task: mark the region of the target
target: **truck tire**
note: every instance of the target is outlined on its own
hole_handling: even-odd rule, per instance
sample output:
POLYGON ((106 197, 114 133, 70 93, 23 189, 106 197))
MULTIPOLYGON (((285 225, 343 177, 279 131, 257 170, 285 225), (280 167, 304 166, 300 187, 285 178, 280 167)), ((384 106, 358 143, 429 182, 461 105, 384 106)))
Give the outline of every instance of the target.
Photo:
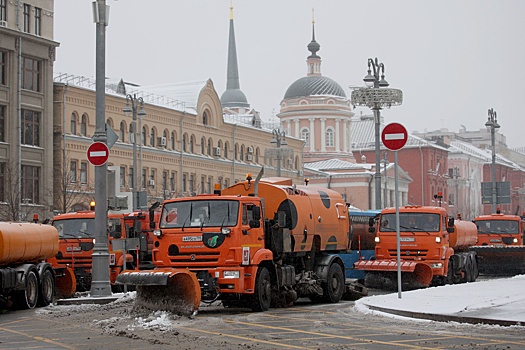
POLYGON ((327 279, 326 283, 322 283, 323 293, 323 301, 331 303, 336 303, 340 301, 344 292, 345 288, 345 278, 341 266, 337 263, 333 263, 330 267, 327 275, 327 279))
POLYGON ((39 300, 38 305, 42 306, 46 306, 50 305, 53 301, 55 294, 55 281, 53 273, 47 268, 43 273, 41 277, 40 286, 39 300))
POLYGON ((271 300, 272 289, 270 275, 269 270, 265 267, 259 267, 256 278, 255 285, 255 291, 253 297, 251 308, 252 310, 257 312, 266 311, 270 308, 271 300))
POLYGON ((39 288, 38 283, 38 279, 36 274, 34 270, 29 270, 25 277, 25 287, 23 291, 19 291, 15 296, 15 304, 18 308, 25 309, 32 309, 37 305, 38 301, 38 292, 39 288))

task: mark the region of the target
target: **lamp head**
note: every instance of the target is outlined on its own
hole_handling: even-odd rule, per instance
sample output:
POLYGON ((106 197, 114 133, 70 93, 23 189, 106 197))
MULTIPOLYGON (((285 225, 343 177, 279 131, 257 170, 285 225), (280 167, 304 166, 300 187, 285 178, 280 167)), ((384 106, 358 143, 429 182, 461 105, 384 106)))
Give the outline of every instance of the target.
POLYGON ((371 73, 371 71, 372 70, 368 69, 368 73, 363 79, 364 82, 367 87, 371 87, 373 86, 376 79, 371 73))

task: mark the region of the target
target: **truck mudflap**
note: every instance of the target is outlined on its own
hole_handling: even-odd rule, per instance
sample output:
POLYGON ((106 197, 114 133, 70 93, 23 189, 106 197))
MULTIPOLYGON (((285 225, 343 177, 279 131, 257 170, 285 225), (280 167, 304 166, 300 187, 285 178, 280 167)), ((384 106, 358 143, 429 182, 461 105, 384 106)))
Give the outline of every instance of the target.
POLYGON ((470 251, 476 252, 478 259, 478 269, 481 274, 507 275, 520 274, 525 273, 525 246, 490 246, 476 246, 470 247, 470 251))
MULTIPOLYGON (((425 263, 413 261, 407 261, 401 260, 401 264, 400 269, 402 273, 410 273, 415 281, 422 286, 429 286, 432 281, 433 275, 431 267, 425 263)), ((377 272, 397 272, 398 269, 397 260, 360 260, 354 264, 354 269, 377 272)))
POLYGON ((136 285, 137 289, 137 293, 136 304, 152 310, 161 310, 168 311, 188 316, 196 314, 201 301, 201 290, 195 273, 185 269, 158 268, 158 269, 144 271, 126 270, 117 276, 115 284, 125 284, 136 285))

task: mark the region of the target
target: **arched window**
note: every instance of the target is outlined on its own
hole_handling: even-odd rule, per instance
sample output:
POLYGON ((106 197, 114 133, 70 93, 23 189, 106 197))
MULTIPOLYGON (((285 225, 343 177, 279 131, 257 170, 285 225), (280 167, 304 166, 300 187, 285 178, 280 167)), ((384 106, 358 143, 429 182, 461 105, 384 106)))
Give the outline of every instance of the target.
POLYGON ((202 137, 201 140, 201 154, 204 155, 205 155, 206 140, 205 137, 202 137))
POLYGON ((81 119, 80 130, 80 134, 83 136, 87 136, 87 120, 88 118, 86 114, 83 114, 81 119))
POLYGON ((211 137, 209 140, 208 138, 207 149, 207 154, 211 156, 212 154, 212 142, 211 137))
POLYGON ((227 159, 228 159, 229 144, 226 142, 224 145, 224 158, 227 159))
POLYGON ((129 139, 130 143, 134 143, 135 141, 135 137, 133 129, 133 125, 131 122, 129 125, 129 139))
POLYGON ((195 136, 193 135, 190 137, 189 152, 193 154, 194 152, 195 140, 195 136))
POLYGON ((141 140, 141 145, 146 145, 147 134, 147 130, 146 126, 144 126, 142 127, 141 140))
POLYGON ((76 124, 77 126, 77 117, 76 113, 72 113, 71 115, 70 132, 71 134, 76 135, 77 131, 76 128, 77 130, 76 124))
POLYGON ((300 137, 306 144, 307 146, 309 143, 309 130, 306 128, 302 128, 300 132, 300 137))
POLYGON ((326 131, 325 140, 325 146, 329 147, 333 147, 334 145, 334 132, 332 128, 328 128, 326 131))
POLYGON ((259 164, 257 163, 259 163, 259 159, 260 149, 258 148, 256 148, 255 155, 255 163, 259 164))
POLYGON ((125 141, 126 123, 123 121, 121 121, 120 126, 119 133, 119 137, 122 143, 123 142, 125 141))
POLYGON ((187 134, 183 134, 182 143, 182 150, 183 152, 187 152, 187 134))
POLYGON ((237 160, 238 158, 238 144, 235 144, 234 149, 234 154, 233 159, 237 160))
POLYGON ((240 160, 243 161, 244 161, 244 149, 245 149, 244 145, 241 145, 240 150, 240 160))
POLYGON ((174 150, 175 150, 176 135, 174 131, 171 134, 171 149, 174 150))
POLYGON ((151 147, 155 147, 156 136, 155 129, 152 127, 150 131, 150 145, 151 147))
POLYGON ((209 122, 208 117, 207 111, 203 111, 203 114, 202 121, 204 125, 208 125, 209 122))
POLYGON ((164 130, 163 133, 164 146, 162 147, 166 148, 167 146, 168 134, 167 130, 164 130))

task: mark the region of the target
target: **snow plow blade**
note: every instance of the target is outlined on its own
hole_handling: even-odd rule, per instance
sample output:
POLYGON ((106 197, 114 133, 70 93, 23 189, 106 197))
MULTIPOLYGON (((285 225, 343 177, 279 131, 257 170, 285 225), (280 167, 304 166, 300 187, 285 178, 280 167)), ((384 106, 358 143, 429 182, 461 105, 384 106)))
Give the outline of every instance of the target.
POLYGON ((55 280, 56 291, 56 295, 58 299, 72 298, 75 293, 77 283, 74 271, 70 268, 66 268, 60 269, 55 270, 55 274, 56 282, 55 280))
MULTIPOLYGON (((409 274, 416 284, 428 287, 432 281, 433 275, 432 270, 429 265, 412 261, 403 261, 402 259, 400 268, 401 272, 407 275, 409 274)), ((368 272, 397 272, 398 269, 396 260, 362 260, 354 263, 354 268, 358 270, 364 270, 368 272)))
POLYGON ((117 276, 115 284, 128 284, 137 286, 137 295, 136 304, 152 310, 160 310, 167 311, 188 316, 195 314, 199 307, 201 299, 201 295, 200 286, 195 274, 187 269, 155 269, 146 271, 126 270, 117 276))
POLYGON ((478 257, 478 269, 481 274, 496 275, 513 275, 525 273, 525 246, 474 246, 469 249, 476 252, 478 257))

